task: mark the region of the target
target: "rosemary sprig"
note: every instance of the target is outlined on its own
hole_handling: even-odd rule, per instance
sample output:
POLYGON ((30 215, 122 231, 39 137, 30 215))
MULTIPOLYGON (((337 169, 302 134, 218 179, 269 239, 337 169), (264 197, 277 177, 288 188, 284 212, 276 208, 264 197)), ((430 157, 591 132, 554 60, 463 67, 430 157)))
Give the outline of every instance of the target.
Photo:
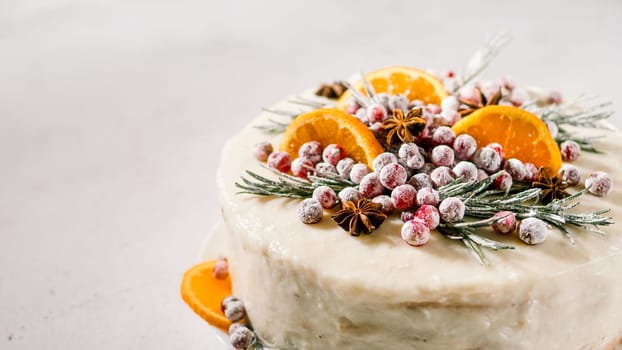
POLYGON ((511 41, 511 37, 506 33, 499 33, 487 42, 484 46, 479 49, 472 55, 465 68, 461 78, 456 79, 457 83, 453 89, 452 94, 457 92, 460 89, 472 81, 484 71, 498 54, 502 51, 500 50, 511 41))
POLYGON ((291 112, 283 110, 266 108, 262 108, 262 111, 281 116, 287 117, 290 119, 284 122, 275 120, 271 118, 268 119, 266 124, 255 125, 254 128, 255 128, 269 134, 278 134, 283 133, 292 121, 299 115, 303 113, 302 111, 298 112, 291 112))
POLYGON ((496 250, 514 249, 516 247, 484 237, 475 233, 475 228, 489 226, 502 219, 503 217, 495 218, 491 217, 484 220, 469 222, 463 222, 455 224, 443 223, 436 229, 447 238, 462 241, 476 259, 483 265, 488 265, 489 263, 483 250, 485 248, 496 250))
POLYGON ((277 175, 277 180, 271 179, 248 170, 246 172, 248 177, 242 176, 239 182, 234 183, 240 190, 237 194, 251 194, 263 196, 274 196, 292 198, 310 198, 317 187, 324 185, 330 187, 337 193, 345 188, 356 186, 352 181, 342 179, 336 175, 323 174, 309 175, 307 180, 296 177, 280 172, 275 169, 264 166, 262 166, 277 175))

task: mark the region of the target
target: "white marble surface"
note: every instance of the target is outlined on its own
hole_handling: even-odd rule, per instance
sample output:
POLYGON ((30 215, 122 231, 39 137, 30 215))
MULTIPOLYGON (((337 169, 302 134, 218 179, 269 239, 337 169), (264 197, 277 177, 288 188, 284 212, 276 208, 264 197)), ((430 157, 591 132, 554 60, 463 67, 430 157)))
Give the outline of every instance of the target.
MULTIPOLYGON (((195 261, 201 240, 218 217, 215 188, 215 169, 224 140, 247 122, 263 106, 322 81, 344 77, 355 71, 396 63, 439 68, 459 68, 486 37, 503 30, 513 33, 514 41, 492 65, 487 75, 509 74, 519 82, 562 90, 568 95, 593 92, 622 106, 622 68, 622 2, 614 0, 589 2, 537 1, 505 3, 498 1, 429 2, 297 1, 185 1, 125 0, 97 1, 57 0, 0 1, 0 349, 212 349, 205 324, 185 307, 177 294, 181 273, 195 261)), ((619 114, 613 122, 622 127, 619 114)))

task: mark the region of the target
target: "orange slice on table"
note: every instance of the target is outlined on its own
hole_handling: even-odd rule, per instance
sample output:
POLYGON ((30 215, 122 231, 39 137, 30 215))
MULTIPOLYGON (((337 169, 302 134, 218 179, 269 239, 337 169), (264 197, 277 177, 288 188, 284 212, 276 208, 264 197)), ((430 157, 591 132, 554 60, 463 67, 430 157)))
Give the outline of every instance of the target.
POLYGON ((232 295, 231 281, 229 277, 225 279, 218 279, 213 276, 214 265, 216 264, 217 260, 211 260, 197 265, 187 270, 184 274, 181 285, 181 292, 182 298, 190 307, 193 311, 210 324, 227 331, 231 323, 225 316, 221 309, 221 301, 226 297, 232 295))
MULTIPOLYGON (((365 75, 366 79, 373 87, 377 93, 386 93, 392 95, 405 94, 410 101, 418 99, 427 104, 431 103, 439 105, 448 94, 444 87, 442 82, 435 76, 423 70, 411 67, 403 66, 390 66, 369 73, 365 75)), ((352 95, 348 89, 340 98, 337 103, 337 109, 345 110, 352 95)), ((362 82, 358 81, 352 86, 367 95, 362 82)))
POLYGON ((482 108, 477 110, 454 125, 452 128, 457 135, 465 133, 469 134, 477 140, 479 148, 493 142, 501 144, 504 150, 506 158, 516 158, 524 162, 529 162, 539 167, 544 167, 554 174, 558 171, 562 164, 561 154, 558 146, 544 122, 535 115, 517 107, 495 105, 482 108))
POLYGON ((318 141, 324 147, 330 144, 337 144, 343 147, 347 156, 372 168, 373 161, 379 153, 385 152, 383 148, 369 128, 355 117, 340 110, 327 108, 312 111, 298 116, 288 127, 284 133, 280 149, 289 153, 295 159, 298 155, 298 150, 303 143, 310 141, 318 141))

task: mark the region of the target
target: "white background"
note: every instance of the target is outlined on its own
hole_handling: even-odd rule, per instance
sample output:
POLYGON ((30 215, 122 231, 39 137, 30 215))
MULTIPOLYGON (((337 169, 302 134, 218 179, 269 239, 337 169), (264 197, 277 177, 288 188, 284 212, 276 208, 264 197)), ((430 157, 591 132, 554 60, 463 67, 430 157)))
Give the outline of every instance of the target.
MULTIPOLYGON (((562 90, 568 97, 583 93, 599 94, 622 108, 622 1, 458 1, 454 3, 399 1, 186 1, 125 0, 103 1, 42 0, 36 1, 0 0, 0 349, 211 349, 207 326, 181 302, 178 290, 182 272, 195 262, 201 240, 219 217, 215 179, 215 172, 224 140, 250 121, 257 111, 287 95, 329 80, 348 77, 352 72, 393 64, 459 69, 486 38, 500 31, 510 31, 515 40, 492 65, 486 76, 510 75, 520 83, 562 90)), ((613 122, 621 127, 619 114, 613 122)))

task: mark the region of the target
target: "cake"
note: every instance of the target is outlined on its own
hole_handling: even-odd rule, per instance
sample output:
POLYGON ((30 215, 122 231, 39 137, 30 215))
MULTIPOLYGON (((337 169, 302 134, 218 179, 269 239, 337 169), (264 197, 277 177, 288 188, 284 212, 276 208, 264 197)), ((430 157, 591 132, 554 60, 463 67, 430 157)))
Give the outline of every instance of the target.
MULTIPOLYGON (((454 238, 434 230, 427 236, 410 241, 403 235, 405 224, 397 211, 375 225, 372 233, 348 231, 334 221, 340 207, 322 210, 320 221, 309 225, 300 215, 301 199, 240 193, 240 177, 249 178, 248 171, 274 180, 279 176, 258 161, 253 151, 258 143, 267 142, 276 147, 283 144, 283 133, 267 133, 260 126, 271 125, 275 112, 299 113, 300 106, 290 101, 329 103, 310 90, 273 105, 226 143, 217 175, 225 244, 219 250, 226 256, 233 294, 244 303, 244 321, 252 324, 254 346, 278 349, 448 349, 456 350, 539 349, 553 350, 614 349, 620 342, 622 330, 622 231, 616 223, 622 222, 622 193, 614 190, 606 196, 580 195, 580 206, 570 209, 582 214, 610 208, 610 213, 596 212, 605 223, 602 234, 567 227, 568 235, 549 224, 542 238, 513 234, 495 234, 488 226, 482 235, 499 243, 499 248, 514 247, 497 251, 486 249, 483 258, 454 238)), ((603 154, 583 152, 572 164, 584 179, 596 171, 605 172, 616 184, 621 182, 622 164, 618 156, 622 150, 622 136, 617 132, 609 132, 595 144, 603 154)), ((584 188, 581 182, 571 194, 584 188)), ((575 132, 585 136, 583 129, 575 132)))

